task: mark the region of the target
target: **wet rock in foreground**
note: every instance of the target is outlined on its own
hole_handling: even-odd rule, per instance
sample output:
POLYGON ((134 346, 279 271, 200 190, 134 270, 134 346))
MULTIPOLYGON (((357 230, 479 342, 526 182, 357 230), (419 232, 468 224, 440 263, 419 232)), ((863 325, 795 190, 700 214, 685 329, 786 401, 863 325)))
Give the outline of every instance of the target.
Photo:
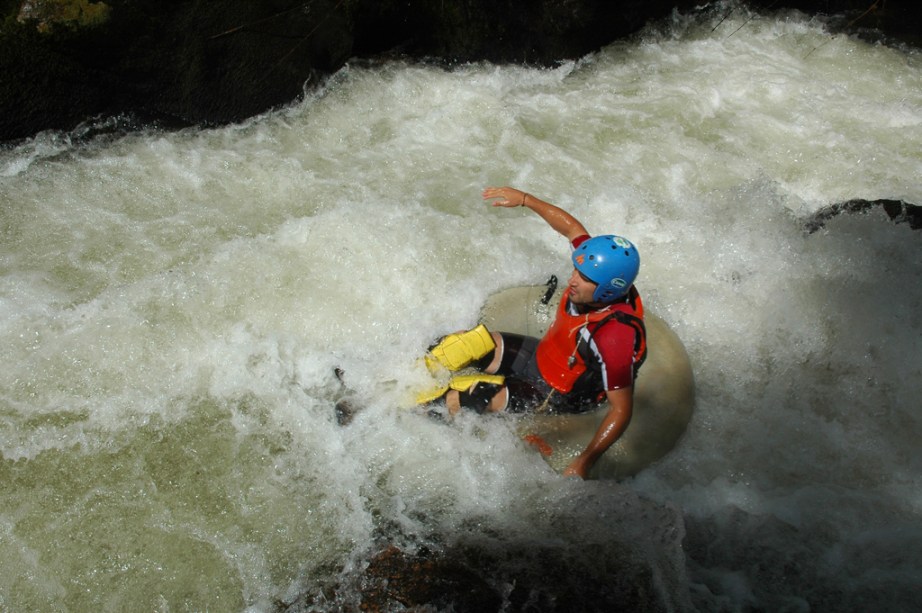
POLYGON ((322 594, 303 594, 295 602, 279 606, 286 613, 298 613, 328 606, 333 601, 339 609, 375 612, 402 610, 445 611, 480 613, 494 611, 596 611, 600 612, 625 611, 639 612, 668 610, 671 606, 661 601, 663 596, 657 588, 654 571, 641 561, 605 552, 603 545, 595 556, 559 544, 545 543, 503 545, 479 543, 441 552, 422 550, 411 554, 391 544, 372 557, 361 576, 322 594))

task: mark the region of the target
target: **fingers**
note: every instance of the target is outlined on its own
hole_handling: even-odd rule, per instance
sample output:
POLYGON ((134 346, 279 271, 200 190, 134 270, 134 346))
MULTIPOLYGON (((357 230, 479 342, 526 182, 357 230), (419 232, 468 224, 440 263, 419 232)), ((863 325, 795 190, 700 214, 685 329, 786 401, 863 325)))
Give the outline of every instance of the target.
POLYGON ((482 195, 483 199, 487 199, 498 198, 503 197, 503 188, 492 187, 488 187, 483 190, 482 195))
POLYGON ((488 187, 483 190, 482 194, 483 200, 496 199, 492 204, 494 206, 516 206, 518 204, 513 196, 519 191, 510 187, 488 187))

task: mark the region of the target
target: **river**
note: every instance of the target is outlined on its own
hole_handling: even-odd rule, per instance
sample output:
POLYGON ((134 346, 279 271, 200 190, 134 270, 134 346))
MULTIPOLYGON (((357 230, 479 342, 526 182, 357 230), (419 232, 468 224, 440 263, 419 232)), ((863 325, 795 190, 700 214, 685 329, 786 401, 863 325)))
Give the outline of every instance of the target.
MULTIPOLYGON (((814 234, 804 229, 814 212, 844 200, 891 198, 922 205, 922 55, 828 33, 820 22, 797 14, 753 18, 738 9, 729 14, 673 18, 590 56, 552 68, 352 63, 298 104, 228 127, 167 132, 145 130, 80 139, 73 134, 43 133, 0 152, 0 611, 267 611, 311 592, 318 611, 357 607, 355 584, 367 558, 386 542, 410 551, 476 542, 552 545, 573 568, 639 568, 655 579, 647 600, 652 610, 910 611, 922 578, 922 413, 922 263, 919 233, 877 211, 835 217, 814 234), (635 240, 644 258, 638 284, 648 309, 665 319, 686 344, 697 382, 696 414, 672 453, 629 480, 563 480, 517 434, 514 420, 465 415, 450 425, 428 418, 408 400, 425 378, 418 361, 422 349, 441 334, 472 325, 490 293, 568 273, 567 244, 533 214, 486 206, 479 197, 484 185, 517 186, 570 210, 594 233, 618 232, 635 240), (337 366, 364 409, 344 428, 334 417, 337 366)), ((528 571, 511 568, 488 580, 510 587, 528 571)))

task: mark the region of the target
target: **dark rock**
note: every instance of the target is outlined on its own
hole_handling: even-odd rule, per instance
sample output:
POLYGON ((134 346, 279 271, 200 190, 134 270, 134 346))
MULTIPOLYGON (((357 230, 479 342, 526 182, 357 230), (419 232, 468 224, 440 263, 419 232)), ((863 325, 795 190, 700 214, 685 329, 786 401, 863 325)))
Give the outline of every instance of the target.
POLYGON ((823 228, 829 220, 843 213, 861 213, 877 207, 881 208, 894 223, 908 223, 913 230, 922 229, 922 207, 899 200, 883 199, 870 201, 861 199, 855 199, 831 205, 819 210, 804 222, 804 228, 809 233, 813 233, 823 228))
POLYGON ((922 3, 914 2, 910 0, 773 0, 750 0, 749 4, 754 8, 762 10, 796 9, 805 13, 825 16, 831 31, 856 35, 871 42, 902 43, 917 47, 922 46, 922 3))
POLYGON ((25 137, 45 129, 70 129, 91 117, 132 114, 142 122, 156 121, 169 125, 212 125, 238 121, 297 99, 304 92, 304 86, 341 67, 353 52, 353 25, 342 1, 316 0, 292 6, 290 1, 279 0, 210 2, 194 0, 165 3, 142 0, 112 0, 108 20, 83 24, 76 21, 6 17, 0 39, 0 70, 4 76, 0 90, 0 141, 25 137))
POLYGON ((480 613, 486 611, 599 612, 623 611, 656 612, 671 609, 663 600, 662 586, 649 565, 628 555, 616 555, 600 542, 598 559, 588 558, 579 546, 564 543, 491 541, 484 539, 437 551, 425 549, 412 553, 390 545, 371 557, 364 571, 339 585, 309 590, 289 603, 279 603, 279 609, 288 613, 299 613, 336 602, 336 609, 371 611, 428 610, 480 613))
POLYGON ((664 18, 674 9, 691 10, 698 4, 692 0, 541 0, 528 2, 521 0, 466 0, 454 1, 417 0, 408 2, 366 2, 356 16, 356 52, 360 55, 376 54, 395 49, 413 57, 435 57, 451 62, 485 61, 528 63, 542 65, 580 57, 613 41, 636 32, 649 21, 664 18))
MULTIPOLYGON (((706 4, 699 10, 694 0, 315 0, 298 3, 287 0, 176 0, 167 3, 150 0, 0 0, 3 19, 0 41, 0 142, 26 137, 47 129, 69 130, 92 117, 124 116, 126 124, 215 125, 238 121, 296 100, 308 88, 342 66, 349 58, 398 53, 417 58, 436 58, 447 63, 474 61, 550 63, 582 56, 642 28, 647 22, 663 18, 672 11, 717 10, 721 5, 706 4)), ((844 31, 873 32, 877 29, 894 37, 918 43, 922 5, 908 0, 877 2, 850 0, 753 1, 752 6, 766 10, 793 7, 809 13, 842 14, 837 26, 844 31)))
POLYGON ((428 605, 440 610, 471 611, 498 611, 503 597, 474 572, 459 562, 425 551, 415 554, 408 554, 391 545, 372 559, 365 573, 365 580, 362 594, 361 611, 392 611, 397 604, 409 608, 428 605))

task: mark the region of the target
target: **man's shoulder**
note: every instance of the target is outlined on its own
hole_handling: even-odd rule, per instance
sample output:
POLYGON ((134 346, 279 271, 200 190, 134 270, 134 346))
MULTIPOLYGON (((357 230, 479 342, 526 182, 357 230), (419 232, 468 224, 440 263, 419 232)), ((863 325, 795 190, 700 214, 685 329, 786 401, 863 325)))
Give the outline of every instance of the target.
POLYGON ((596 340, 599 347, 603 350, 608 349, 616 351, 626 346, 633 349, 633 345, 635 333, 634 327, 621 321, 616 314, 625 311, 619 310, 608 310, 609 316, 598 321, 592 335, 596 340))

